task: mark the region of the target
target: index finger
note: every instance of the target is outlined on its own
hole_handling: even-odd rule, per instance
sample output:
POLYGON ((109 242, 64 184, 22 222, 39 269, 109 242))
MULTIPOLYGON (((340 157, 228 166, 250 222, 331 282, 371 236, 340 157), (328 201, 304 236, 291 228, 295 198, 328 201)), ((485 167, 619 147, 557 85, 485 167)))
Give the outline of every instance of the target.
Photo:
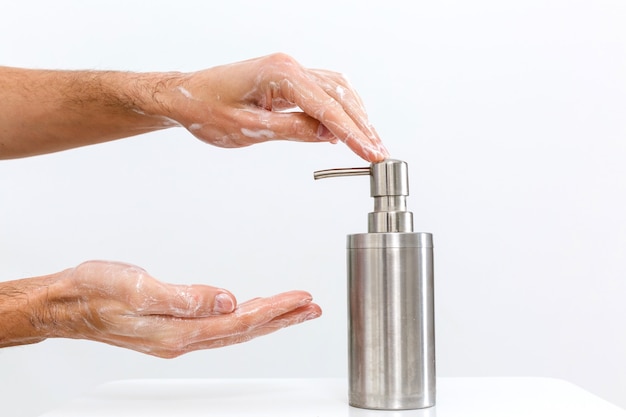
POLYGON ((370 162, 378 162, 383 160, 389 155, 367 120, 367 116, 358 99, 355 99, 351 89, 341 85, 335 80, 328 78, 322 79, 319 74, 314 75, 308 74, 303 71, 294 73, 291 79, 284 78, 280 83, 280 92, 288 100, 294 103, 307 114, 318 120, 335 136, 344 143, 358 155, 370 162), (342 96, 346 92, 350 93, 342 96))

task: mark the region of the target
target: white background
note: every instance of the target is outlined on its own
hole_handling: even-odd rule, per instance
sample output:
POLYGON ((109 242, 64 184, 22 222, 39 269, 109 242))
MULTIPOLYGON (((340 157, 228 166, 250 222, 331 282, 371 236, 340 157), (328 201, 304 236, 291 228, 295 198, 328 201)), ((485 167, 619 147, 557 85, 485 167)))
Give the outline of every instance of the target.
MULTIPOLYGON (((371 119, 394 157, 409 162, 412 195, 408 198, 419 231, 433 232, 435 238, 437 362, 439 376, 547 376, 565 379, 626 408, 626 3, 620 0, 460 1, 423 2, 313 1, 38 1, 5 1, 0 12, 0 64, 40 68, 191 71, 282 51, 306 65, 345 73, 365 101, 371 119)), ((229 288, 242 300, 292 289, 308 289, 325 310, 322 318, 245 344, 164 360, 94 342, 55 340, 0 351, 0 415, 32 417, 109 380, 139 377, 305 377, 346 375, 346 329, 345 234, 366 231, 367 213, 372 209, 368 181, 362 177, 313 182, 313 170, 365 164, 343 145, 272 143, 236 150, 218 149, 202 143, 180 128, 51 155, 0 162, 0 279, 7 280, 55 272, 89 259, 110 259, 138 264, 163 281, 204 283, 229 288)))

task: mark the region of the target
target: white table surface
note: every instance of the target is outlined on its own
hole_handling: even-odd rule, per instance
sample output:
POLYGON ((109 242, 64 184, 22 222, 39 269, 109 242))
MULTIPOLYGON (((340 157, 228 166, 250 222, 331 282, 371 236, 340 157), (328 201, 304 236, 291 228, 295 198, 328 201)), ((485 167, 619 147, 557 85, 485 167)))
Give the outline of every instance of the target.
POLYGON ((41 417, 202 417, 345 417, 493 417, 544 416, 589 417, 626 417, 626 411, 566 381, 548 378, 437 378, 437 406, 428 409, 412 411, 372 411, 350 407, 347 402, 347 379, 140 379, 115 381, 101 385, 91 392, 77 398, 59 409, 43 414, 41 417))

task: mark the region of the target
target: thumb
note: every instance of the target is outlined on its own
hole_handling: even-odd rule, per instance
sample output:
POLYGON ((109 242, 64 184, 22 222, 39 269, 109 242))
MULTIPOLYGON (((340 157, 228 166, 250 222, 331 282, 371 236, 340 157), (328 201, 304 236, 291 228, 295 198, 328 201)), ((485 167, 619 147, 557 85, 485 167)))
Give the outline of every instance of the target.
POLYGON ((332 142, 338 140, 320 121, 302 112, 285 112, 287 113, 268 111, 259 109, 252 112, 257 113, 256 117, 249 117, 247 126, 249 128, 243 131, 244 135, 258 142, 273 140, 284 140, 300 142, 332 142))
POLYGON ((152 294, 146 294, 146 299, 150 299, 150 303, 146 308, 142 309, 142 313, 153 315, 166 315, 184 318, 190 318, 203 317, 218 314, 227 314, 233 312, 237 306, 237 302, 235 296, 225 289, 204 285, 177 285, 164 283, 159 290, 152 294))

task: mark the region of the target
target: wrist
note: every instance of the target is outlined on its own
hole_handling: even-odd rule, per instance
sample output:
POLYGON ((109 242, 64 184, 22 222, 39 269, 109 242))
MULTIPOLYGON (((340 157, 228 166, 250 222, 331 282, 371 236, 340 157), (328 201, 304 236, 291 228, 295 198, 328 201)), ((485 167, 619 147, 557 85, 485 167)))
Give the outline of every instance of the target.
POLYGON ((49 301, 51 290, 58 278, 58 273, 47 276, 10 281, 0 283, 0 347, 15 346, 36 343, 44 340, 50 336, 51 308, 49 301))
POLYGON ((155 72, 151 73, 134 73, 129 78, 126 99, 131 109, 137 113, 148 116, 161 118, 165 121, 169 121, 173 123, 178 123, 175 112, 176 106, 176 99, 180 95, 186 74, 179 72, 155 72))

